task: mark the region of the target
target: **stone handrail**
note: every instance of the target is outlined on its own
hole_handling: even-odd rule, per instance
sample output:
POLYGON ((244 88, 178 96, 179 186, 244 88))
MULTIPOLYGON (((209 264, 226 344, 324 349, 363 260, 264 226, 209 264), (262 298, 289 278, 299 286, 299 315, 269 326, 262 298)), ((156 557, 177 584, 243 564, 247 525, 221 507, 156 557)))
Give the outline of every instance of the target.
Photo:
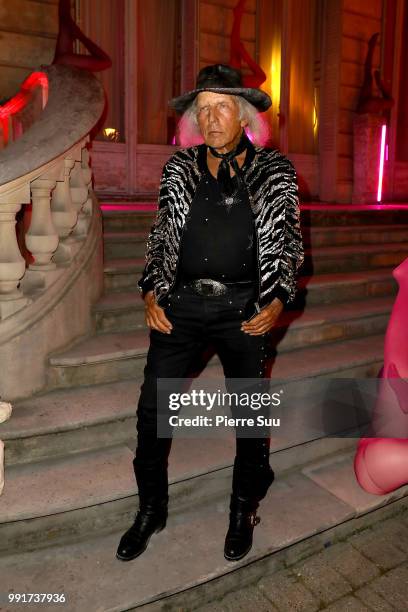
POLYGON ((46 105, 48 97, 48 76, 43 72, 32 72, 25 80, 22 84, 18 93, 12 98, 0 106, 0 150, 9 145, 14 141, 20 137, 36 122, 46 105))
POLYGON ((0 151, 0 323, 32 302, 60 277, 64 269, 70 265, 86 237, 93 209, 93 201, 88 145, 90 139, 89 134, 98 122, 103 112, 105 101, 104 91, 99 81, 90 73, 73 67, 56 65, 52 66, 42 66, 35 70, 45 74, 48 80, 48 101, 39 118, 19 139, 0 151), (32 204, 31 220, 25 236, 25 243, 34 261, 27 266, 19 246, 15 230, 16 216, 22 206, 32 204))

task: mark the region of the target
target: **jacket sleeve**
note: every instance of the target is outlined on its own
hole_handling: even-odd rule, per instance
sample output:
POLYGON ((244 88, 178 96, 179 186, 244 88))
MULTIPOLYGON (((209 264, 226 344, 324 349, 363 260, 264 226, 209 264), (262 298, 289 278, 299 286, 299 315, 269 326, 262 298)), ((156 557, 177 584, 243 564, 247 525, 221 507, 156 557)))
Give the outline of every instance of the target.
POLYGON ((274 298, 277 297, 282 301, 285 306, 293 301, 296 295, 297 283, 297 273, 304 260, 304 251, 300 225, 300 212, 298 192, 298 183, 295 168, 291 162, 287 159, 288 165, 284 175, 285 187, 282 194, 283 202, 283 217, 284 229, 283 234, 284 238, 283 243, 283 247, 280 256, 279 279, 272 293, 274 298))
POLYGON ((145 265, 141 277, 138 282, 138 287, 143 299, 146 293, 154 288, 155 283, 155 279, 162 267, 163 261, 163 249, 166 232, 165 233, 169 203, 169 192, 168 187, 169 171, 167 162, 163 169, 159 188, 158 207, 157 214, 149 233, 146 245, 145 258, 145 265))

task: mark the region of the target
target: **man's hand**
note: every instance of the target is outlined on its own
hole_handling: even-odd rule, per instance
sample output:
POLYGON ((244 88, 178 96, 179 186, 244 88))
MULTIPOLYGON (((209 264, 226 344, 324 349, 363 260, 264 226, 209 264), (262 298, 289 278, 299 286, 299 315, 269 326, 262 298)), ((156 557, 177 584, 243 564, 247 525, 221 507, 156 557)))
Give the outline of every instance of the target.
POLYGON ((274 298, 274 300, 249 322, 243 322, 241 326, 241 330, 251 335, 261 335, 267 332, 274 326, 282 311, 284 306, 279 298, 274 298))
POLYGON ((153 291, 152 290, 147 292, 144 299, 145 305, 145 320, 148 327, 155 329, 161 332, 170 334, 173 326, 172 325, 165 315, 163 308, 156 304, 153 291))

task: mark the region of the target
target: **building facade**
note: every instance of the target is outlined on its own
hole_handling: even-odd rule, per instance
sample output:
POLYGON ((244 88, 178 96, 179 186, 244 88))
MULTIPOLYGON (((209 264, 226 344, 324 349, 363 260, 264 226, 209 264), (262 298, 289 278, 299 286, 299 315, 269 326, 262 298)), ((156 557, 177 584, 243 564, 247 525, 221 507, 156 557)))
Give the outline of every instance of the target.
MULTIPOLYGON (((293 161, 298 173, 301 194, 305 200, 352 203, 356 177, 356 142, 354 125, 363 78, 369 38, 379 32, 371 67, 377 70, 395 102, 385 122, 387 126, 382 201, 401 201, 408 197, 408 77, 404 69, 408 56, 408 0, 274 0, 247 0, 241 26, 241 38, 246 50, 268 77, 261 87, 270 94, 273 102, 267 116, 272 129, 271 146, 277 147, 293 161)), ((104 197, 143 197, 156 195, 162 166, 177 146, 175 113, 167 108, 167 99, 194 87, 197 70, 210 63, 228 63, 230 55, 230 37, 237 0, 73 0, 73 10, 81 29, 106 51, 113 60, 113 68, 98 74, 107 92, 108 110, 105 122, 94 142, 92 159, 96 191, 104 197)), ((57 30, 57 1, 19 0, 11 3, 4 1, 0 41, 1 100, 12 97, 32 68, 52 62, 57 30)), ((375 161, 379 144, 376 132, 369 142, 375 161)), ((381 96, 374 83, 373 95, 381 96)), ((368 167, 367 172, 377 172, 377 167, 368 167)), ((250 71, 244 62, 243 73, 250 71)))

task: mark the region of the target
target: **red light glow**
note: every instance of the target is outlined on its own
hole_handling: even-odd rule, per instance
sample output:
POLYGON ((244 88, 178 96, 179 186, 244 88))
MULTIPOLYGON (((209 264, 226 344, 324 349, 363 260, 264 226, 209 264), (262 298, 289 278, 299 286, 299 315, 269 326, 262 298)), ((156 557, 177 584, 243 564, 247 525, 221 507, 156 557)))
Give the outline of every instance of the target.
POLYGON ((9 140, 9 134, 10 118, 24 108, 28 103, 34 89, 39 86, 42 88, 42 108, 44 108, 48 99, 48 78, 46 74, 42 72, 32 72, 23 83, 19 92, 2 106, 0 106, 0 121, 2 125, 4 143, 7 144, 9 140))

